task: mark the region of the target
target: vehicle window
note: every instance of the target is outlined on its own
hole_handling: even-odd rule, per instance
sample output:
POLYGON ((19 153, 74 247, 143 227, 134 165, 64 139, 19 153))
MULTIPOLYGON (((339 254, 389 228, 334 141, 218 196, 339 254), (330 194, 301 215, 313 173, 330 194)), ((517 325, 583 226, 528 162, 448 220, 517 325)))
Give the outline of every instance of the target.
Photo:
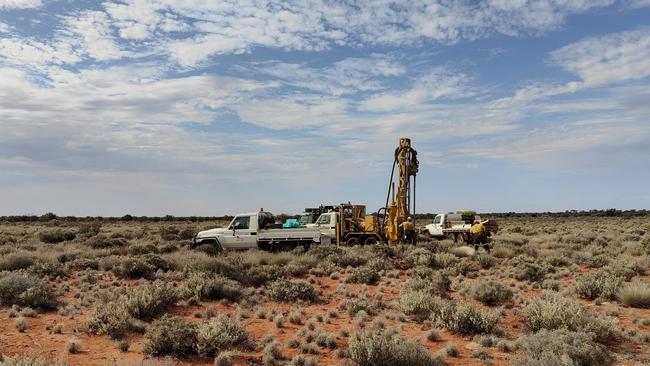
POLYGON ((299 222, 301 225, 305 225, 309 223, 311 216, 312 215, 302 215, 299 220, 299 222))
POLYGON ((329 215, 324 215, 320 216, 317 222, 317 223, 322 225, 329 224, 330 224, 330 218, 333 216, 329 215))
POLYGON ((433 223, 436 224, 440 224, 441 222, 441 221, 442 216, 441 215, 437 215, 434 219, 433 223))
POLYGON ((250 225, 250 216, 243 216, 241 217, 236 217, 233 221, 229 229, 249 229, 250 225))

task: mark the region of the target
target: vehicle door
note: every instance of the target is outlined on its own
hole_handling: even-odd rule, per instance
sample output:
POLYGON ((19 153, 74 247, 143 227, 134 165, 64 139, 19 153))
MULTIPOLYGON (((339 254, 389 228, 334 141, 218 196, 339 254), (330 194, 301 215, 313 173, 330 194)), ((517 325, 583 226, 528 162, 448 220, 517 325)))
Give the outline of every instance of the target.
POLYGON ((336 215, 332 213, 322 214, 317 220, 316 224, 322 234, 334 238, 337 236, 335 231, 336 225, 336 215))
POLYGON ((443 234, 443 215, 436 215, 434 219, 432 224, 426 226, 429 231, 430 235, 435 236, 442 236, 443 234))
POLYGON ((253 248, 257 247, 257 230, 255 230, 257 226, 255 222, 252 221, 257 218, 253 216, 248 215, 244 216, 239 216, 235 217, 228 228, 230 233, 224 234, 222 245, 227 248, 240 249, 253 248))

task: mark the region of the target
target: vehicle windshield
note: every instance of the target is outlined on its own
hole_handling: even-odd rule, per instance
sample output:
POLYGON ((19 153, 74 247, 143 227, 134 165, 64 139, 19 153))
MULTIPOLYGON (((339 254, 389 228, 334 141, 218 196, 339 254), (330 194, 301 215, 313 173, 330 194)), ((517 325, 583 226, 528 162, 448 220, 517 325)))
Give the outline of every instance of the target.
POLYGON ((435 224, 440 224, 441 222, 441 217, 443 216, 439 215, 436 215, 433 222, 435 224))
POLYGON ((234 218, 232 222, 229 227, 230 230, 237 229, 249 229, 250 225, 250 216, 239 216, 235 218, 234 218))
POLYGON ((329 215, 321 215, 317 221, 317 224, 323 225, 328 224, 330 224, 331 218, 333 216, 329 215))

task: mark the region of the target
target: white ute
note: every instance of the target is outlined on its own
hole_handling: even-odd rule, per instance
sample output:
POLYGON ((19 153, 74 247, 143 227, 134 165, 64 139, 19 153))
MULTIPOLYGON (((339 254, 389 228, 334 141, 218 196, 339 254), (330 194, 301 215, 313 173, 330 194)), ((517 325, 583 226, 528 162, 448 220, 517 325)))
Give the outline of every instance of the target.
POLYGON ((282 224, 276 224, 272 213, 262 211, 252 213, 244 213, 236 215, 226 228, 216 228, 199 232, 192 241, 192 249, 205 244, 214 246, 219 250, 244 250, 254 248, 266 250, 291 250, 299 246, 307 248, 311 245, 320 243, 321 236, 320 229, 303 227, 293 228, 282 228, 282 224))

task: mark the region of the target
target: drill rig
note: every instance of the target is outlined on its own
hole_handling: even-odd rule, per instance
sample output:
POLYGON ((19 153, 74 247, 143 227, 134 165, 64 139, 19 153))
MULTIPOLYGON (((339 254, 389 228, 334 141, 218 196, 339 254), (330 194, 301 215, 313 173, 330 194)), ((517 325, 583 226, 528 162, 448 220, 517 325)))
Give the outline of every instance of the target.
POLYGON ((400 224, 407 220, 409 216, 415 215, 415 208, 416 176, 418 172, 419 164, 417 158, 417 152, 411 146, 411 140, 408 138, 400 138, 398 146, 395 151, 386 201, 384 220, 382 229, 386 242, 391 243, 399 242, 401 237, 400 228, 400 224), (397 189, 395 189, 395 167, 397 167, 397 189))

